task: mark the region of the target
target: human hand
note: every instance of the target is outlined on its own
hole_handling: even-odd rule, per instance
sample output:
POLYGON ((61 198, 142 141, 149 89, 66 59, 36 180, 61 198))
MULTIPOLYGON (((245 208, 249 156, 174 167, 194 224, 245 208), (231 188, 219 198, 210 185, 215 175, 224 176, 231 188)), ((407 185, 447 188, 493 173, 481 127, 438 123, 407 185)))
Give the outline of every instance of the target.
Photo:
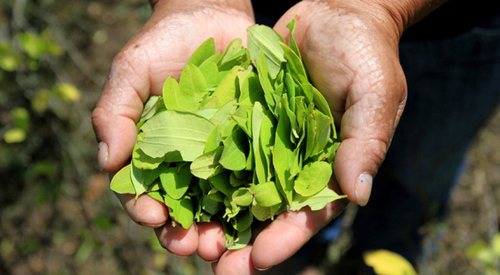
MULTIPOLYGON (((335 157, 334 168, 335 174, 329 186, 337 192, 346 194, 351 202, 361 205, 367 204, 370 195, 372 180, 388 149, 395 128, 403 111, 406 99, 406 82, 398 59, 398 44, 402 29, 394 20, 389 11, 377 5, 371 5, 361 1, 302 1, 291 9, 280 19, 274 28, 285 37, 290 36, 286 25, 297 14, 296 27, 294 37, 302 53, 302 57, 312 82, 323 94, 330 104, 342 142, 335 157)), ((253 244, 245 250, 224 254, 215 266, 216 274, 253 274, 253 266, 263 269, 271 267, 282 262, 294 254, 316 233, 340 213, 347 204, 347 200, 335 201, 322 210, 313 212, 307 209, 295 212, 282 213, 255 237, 253 244)))
MULTIPOLYGON (((350 201, 363 205, 369 200, 371 181, 388 148, 392 135, 403 110, 406 98, 406 85, 398 60, 397 45, 402 29, 389 12, 379 6, 357 3, 344 3, 333 1, 329 4, 318 2, 301 2, 284 15, 277 25, 276 30, 286 37, 289 33, 285 26, 294 15, 298 15, 295 36, 312 81, 329 101, 343 142, 339 149, 335 162, 335 176, 329 186, 339 193, 345 193, 350 201)), ((171 9, 164 8, 171 3, 157 8, 150 21, 116 58, 101 98, 93 115, 96 132, 100 140, 100 163, 105 171, 116 171, 129 159, 136 135, 135 124, 140 114, 143 102, 152 94, 159 94, 164 80, 170 75, 178 76, 191 52, 208 37, 215 37, 220 50, 235 37, 245 38, 245 30, 253 21, 248 13, 242 18, 217 8, 204 10, 199 7, 192 7, 198 12, 184 13, 179 11, 193 11, 174 4, 171 9), (221 14, 227 17, 223 22, 217 20, 221 14)), ((224 251, 224 236, 221 226, 215 222, 195 225, 187 230, 165 224, 168 216, 165 206, 143 195, 137 200, 121 195, 120 199, 133 220, 144 225, 155 228, 162 244, 170 251, 178 255, 189 255, 197 251, 199 256, 208 261, 220 260, 212 266, 218 274, 249 274, 258 273, 254 266, 264 269, 282 262, 292 255, 320 229, 335 217, 347 205, 346 201, 335 201, 322 210, 313 212, 307 209, 282 214, 257 234, 253 243, 244 249, 233 251, 224 251)))
MULTIPOLYGON (((251 4, 245 0, 228 2, 215 0, 211 1, 160 1, 156 4, 151 18, 141 30, 120 52, 114 60, 101 96, 92 115, 93 124, 99 143, 98 161, 103 171, 114 173, 129 161, 137 135, 136 124, 141 114, 144 102, 152 95, 160 95, 165 80, 170 76, 177 79, 193 51, 208 38, 213 37, 219 50, 223 51, 232 40, 239 37, 246 41, 246 29, 254 23, 251 4)), ((135 222, 155 229, 162 245, 172 253, 183 256, 190 255, 197 251, 199 243, 209 243, 208 249, 199 251, 200 256, 209 261, 218 259, 225 249, 223 231, 217 223, 195 225, 186 230, 179 226, 173 227, 171 223, 167 223, 168 211, 165 205, 146 195, 141 196, 136 200, 134 195, 118 195, 119 199, 130 216, 135 222), (213 240, 199 242, 198 238, 213 240)))

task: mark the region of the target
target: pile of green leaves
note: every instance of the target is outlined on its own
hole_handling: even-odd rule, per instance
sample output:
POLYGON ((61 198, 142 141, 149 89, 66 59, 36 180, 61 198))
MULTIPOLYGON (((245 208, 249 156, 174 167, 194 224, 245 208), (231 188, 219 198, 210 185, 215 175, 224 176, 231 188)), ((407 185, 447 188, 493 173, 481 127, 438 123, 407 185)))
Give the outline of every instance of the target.
POLYGON ((262 25, 254 25, 248 29, 248 48, 244 48, 240 39, 233 40, 223 53, 216 53, 214 39, 208 39, 193 54, 181 74, 179 82, 172 78, 165 80, 162 97, 154 96, 146 104, 140 120, 137 125, 138 135, 130 164, 117 173, 111 183, 111 188, 118 193, 146 194, 166 204, 173 222, 189 229, 193 222, 207 222, 214 218, 220 220, 225 230, 228 249, 237 249, 246 246, 251 237, 252 221, 273 219, 280 212, 298 210, 307 206, 314 211, 324 208, 326 204, 343 197, 326 187, 332 174, 332 163, 339 144, 329 106, 319 91, 310 83, 293 35, 295 20, 287 24, 292 34, 288 45, 280 35, 270 28, 262 25))

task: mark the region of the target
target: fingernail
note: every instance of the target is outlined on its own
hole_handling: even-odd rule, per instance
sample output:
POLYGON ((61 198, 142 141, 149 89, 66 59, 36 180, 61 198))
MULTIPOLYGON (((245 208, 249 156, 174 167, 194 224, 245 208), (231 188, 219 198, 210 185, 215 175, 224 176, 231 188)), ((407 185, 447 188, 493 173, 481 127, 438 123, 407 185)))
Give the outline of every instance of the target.
POLYGON ((270 267, 266 268, 260 268, 254 265, 254 268, 258 271, 262 272, 266 271, 270 269, 270 267))
POLYGON ((361 206, 365 206, 367 204, 370 197, 372 186, 373 177, 369 174, 367 173, 363 173, 357 178, 356 185, 355 194, 359 205, 361 206))
POLYGON ((108 147, 106 143, 102 141, 98 143, 98 161, 99 167, 101 171, 103 170, 106 163, 108 159, 108 147))
POLYGON ((154 228, 152 229, 158 228, 164 225, 165 223, 166 222, 156 224, 152 224, 143 222, 137 222, 139 225, 144 226, 150 228, 154 228))

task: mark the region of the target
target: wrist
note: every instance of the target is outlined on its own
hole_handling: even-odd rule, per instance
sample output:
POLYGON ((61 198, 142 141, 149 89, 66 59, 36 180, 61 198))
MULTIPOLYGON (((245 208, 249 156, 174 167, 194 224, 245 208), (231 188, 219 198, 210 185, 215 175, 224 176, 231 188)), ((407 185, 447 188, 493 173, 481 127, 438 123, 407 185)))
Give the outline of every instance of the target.
MULTIPOLYGON (((356 1, 334 0, 320 0, 319 2, 327 3, 330 8, 339 9, 339 8, 347 12, 354 12, 360 14, 368 15, 381 23, 389 31, 393 31, 395 36, 399 39, 404 31, 410 26, 422 19, 448 0, 366 0, 356 1)), ((317 2, 310 0, 303 0, 306 2, 317 2)))
POLYGON ((198 0, 148 0, 153 10, 159 9, 163 9, 169 7, 175 7, 178 9, 184 9, 188 10, 205 9, 216 9, 223 10, 228 9, 233 10, 244 13, 249 17, 253 18, 253 12, 251 0, 206 0, 202 1, 198 0))
POLYGON ((407 28, 421 20, 447 1, 448 0, 395 0, 391 1, 381 0, 365 0, 361 1, 379 10, 377 11, 384 14, 387 18, 393 22, 398 32, 400 38, 402 34, 407 28))

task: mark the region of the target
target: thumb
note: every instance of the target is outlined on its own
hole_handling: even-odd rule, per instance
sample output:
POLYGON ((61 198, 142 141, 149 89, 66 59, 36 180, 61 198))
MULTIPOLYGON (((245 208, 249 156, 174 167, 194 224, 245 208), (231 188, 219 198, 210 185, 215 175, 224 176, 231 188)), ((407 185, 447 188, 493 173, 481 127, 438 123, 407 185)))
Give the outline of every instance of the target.
POLYGON ((402 114, 406 100, 406 82, 398 57, 398 39, 382 22, 350 3, 326 6, 320 2, 303 2, 296 5, 283 16, 274 28, 281 33, 288 33, 284 25, 298 13, 294 35, 312 83, 321 91, 330 105, 336 126, 339 126, 341 143, 338 149, 334 162, 335 177, 343 193, 347 195, 350 201, 363 206, 368 202, 371 193, 373 178, 385 157, 397 124, 402 114))
POLYGON ((104 86, 103 91, 97 104, 92 114, 92 121, 95 133, 99 144, 98 159, 99 165, 102 170, 108 172, 114 172, 123 167, 130 158, 137 134, 136 124, 142 112, 143 104, 149 97, 150 89, 150 83, 147 72, 147 61, 144 54, 141 54, 141 49, 136 48, 123 51, 116 56, 112 64, 109 76, 104 86))
POLYGON ((406 82, 398 64, 391 70, 386 71, 395 73, 391 76, 386 75, 385 79, 390 81, 379 82, 370 88, 364 88, 358 89, 356 85, 352 86, 347 96, 346 103, 346 109, 342 117, 340 131, 341 144, 338 149, 334 164, 335 175, 343 192, 350 201, 363 206, 367 204, 371 193, 373 178, 384 159, 389 148, 393 134, 401 116, 406 102, 406 82))

